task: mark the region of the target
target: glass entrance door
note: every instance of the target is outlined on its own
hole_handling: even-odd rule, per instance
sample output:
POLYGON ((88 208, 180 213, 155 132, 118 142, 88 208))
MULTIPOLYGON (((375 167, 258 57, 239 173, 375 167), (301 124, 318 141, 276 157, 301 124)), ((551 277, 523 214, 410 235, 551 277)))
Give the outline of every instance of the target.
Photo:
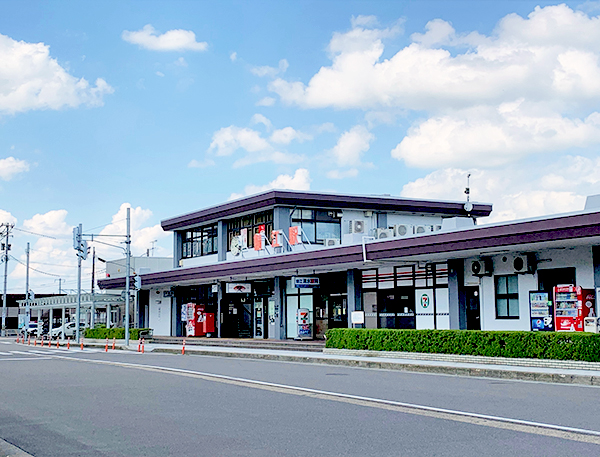
POLYGON ((466 318, 467 330, 481 330, 480 319, 480 310, 479 291, 479 287, 477 286, 475 287, 465 287, 466 303, 466 318))

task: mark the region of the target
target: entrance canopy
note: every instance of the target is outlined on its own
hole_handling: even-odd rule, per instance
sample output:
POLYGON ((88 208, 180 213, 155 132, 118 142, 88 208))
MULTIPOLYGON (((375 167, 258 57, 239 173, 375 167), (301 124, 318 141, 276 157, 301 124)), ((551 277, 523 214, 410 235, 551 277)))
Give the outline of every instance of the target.
MULTIPOLYGON (((31 310, 40 309, 40 310, 62 308, 72 308, 77 306, 78 298, 76 294, 71 295, 55 296, 29 300, 29 306, 31 310)), ((100 308, 108 306, 120 306, 126 304, 121 295, 111 294, 93 294, 87 293, 81 295, 81 307, 85 309, 96 308, 100 308)), ((27 300, 18 300, 19 308, 24 310, 27 305, 27 300)))

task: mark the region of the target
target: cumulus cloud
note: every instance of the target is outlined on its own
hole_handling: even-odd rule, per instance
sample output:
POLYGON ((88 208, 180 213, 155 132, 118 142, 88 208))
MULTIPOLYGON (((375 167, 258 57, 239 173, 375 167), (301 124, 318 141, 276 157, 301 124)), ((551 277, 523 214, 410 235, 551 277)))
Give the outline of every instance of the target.
POLYGON ((0 159, 0 179, 7 181, 11 180, 15 176, 21 173, 29 171, 29 164, 27 161, 14 158, 15 157, 9 157, 4 159, 0 159))
POLYGON ((270 120, 263 115, 258 113, 252 116, 251 123, 254 124, 263 124, 267 130, 267 131, 271 130, 272 126, 272 124, 270 120))
POLYGON ((539 163, 531 164, 527 167, 512 165, 501 170, 449 168, 440 169, 407 184, 402 188, 401 195, 407 197, 464 200, 465 196, 464 192, 467 182, 467 175, 471 173, 471 198, 476 201, 492 203, 494 208, 488 222, 509 220, 582 210, 587 196, 600 193, 600 158, 588 158, 580 156, 567 156, 548 163, 539 163))
POLYGON ((358 176, 359 171, 355 168, 352 168, 344 171, 336 170, 331 170, 327 173, 327 177, 331 179, 342 179, 347 178, 354 177, 358 176))
POLYGON ((231 52, 229 57, 232 62, 235 62, 237 59, 237 53, 235 52, 231 52))
POLYGON ((22 41, 17 41, 0 33, 0 113, 12 114, 31 110, 73 108, 83 105, 92 106, 102 106, 104 95, 113 93, 113 89, 103 78, 98 78, 93 86, 85 78, 77 78, 69 74, 54 58, 50 57, 49 46, 43 43, 29 43, 22 41))
POLYGON ((246 186, 243 193, 234 193, 230 195, 230 200, 239 198, 273 189, 280 189, 305 191, 310 189, 311 178, 308 169, 301 168, 296 170, 293 176, 285 174, 279 175, 272 181, 264 186, 250 185, 246 186))
POLYGON ((298 131, 291 127, 284 127, 286 128, 275 130, 270 137, 270 141, 274 143, 288 145, 294 140, 301 142, 312 139, 311 135, 298 131))
POLYGON ((17 220, 10 212, 0 209, 0 224, 3 223, 16 224, 17 220))
POLYGON ((129 43, 138 45, 142 48, 155 51, 204 51, 209 47, 206 42, 197 42, 195 32, 179 29, 174 29, 161 34, 156 31, 152 25, 148 24, 138 31, 123 31, 121 36, 123 40, 129 43))
POLYGON ((285 58, 279 61, 278 67, 262 66, 256 66, 251 68, 250 71, 255 75, 261 77, 269 77, 273 78, 279 74, 284 74, 289 66, 288 62, 285 58))
POLYGON ((266 96, 268 97, 263 97, 263 98, 256 102, 256 106, 272 106, 275 104, 276 100, 275 98, 266 96))
POLYGON ((187 168, 206 168, 212 166, 216 165, 215 164, 214 160, 207 158, 205 160, 199 161, 195 159, 191 160, 188 164, 187 168))
POLYGON ((367 130, 365 126, 357 125, 342 134, 339 138, 336 145, 332 148, 331 153, 337 165, 341 167, 347 167, 360 165, 362 161, 362 154, 369 150, 371 142, 375 139, 374 135, 367 130))

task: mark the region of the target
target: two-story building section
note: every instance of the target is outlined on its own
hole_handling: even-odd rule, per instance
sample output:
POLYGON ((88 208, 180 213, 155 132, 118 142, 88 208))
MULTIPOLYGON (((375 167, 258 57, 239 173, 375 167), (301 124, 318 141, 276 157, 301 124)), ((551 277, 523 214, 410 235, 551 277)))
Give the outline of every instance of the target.
MULTIPOLYGON (((555 285, 569 284, 590 290, 600 286, 600 196, 588 197, 585 210, 561 215, 478 226, 475 219, 491 214, 492 205, 470 202, 434 201, 382 196, 362 196, 273 190, 162 221, 163 228, 174 233, 174 264, 171 270, 141 275, 141 283, 149 315, 139 317, 159 335, 185 336, 186 328, 181 315, 189 303, 203 305, 205 312, 216 315, 216 336, 283 339, 298 337, 297 310, 306 309, 311 338, 323 338, 328 328, 349 327, 415 329, 554 330, 541 319, 541 313, 554 311, 539 300, 543 296, 551 303, 555 285)), ((107 289, 123 288, 124 278, 100 280, 99 285, 107 289)))

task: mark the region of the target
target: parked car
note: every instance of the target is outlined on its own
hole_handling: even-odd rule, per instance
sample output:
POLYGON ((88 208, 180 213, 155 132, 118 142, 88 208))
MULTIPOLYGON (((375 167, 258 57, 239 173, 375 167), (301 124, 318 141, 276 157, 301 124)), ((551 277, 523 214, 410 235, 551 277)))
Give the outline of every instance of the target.
POLYGON ((25 336, 38 337, 45 332, 43 332, 43 325, 40 330, 39 328, 38 330, 38 323, 33 321, 30 321, 28 327, 23 327, 21 331, 25 336))
MULTIPOLYGON (((76 322, 67 322, 64 327, 64 336, 73 338, 76 334, 76 322)), ((61 338, 62 333, 63 329, 61 324, 60 326, 53 328, 50 334, 51 338, 61 338)))

